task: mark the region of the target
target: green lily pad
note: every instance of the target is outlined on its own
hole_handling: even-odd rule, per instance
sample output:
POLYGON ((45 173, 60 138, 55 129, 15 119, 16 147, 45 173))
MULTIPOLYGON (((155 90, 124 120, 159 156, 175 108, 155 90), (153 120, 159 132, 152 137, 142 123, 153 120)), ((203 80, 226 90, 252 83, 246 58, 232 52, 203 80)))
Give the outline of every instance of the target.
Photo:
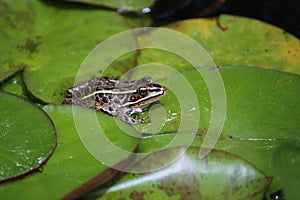
POLYGON ((0 136, 1 139, 0 144, 0 161, 1 165, 0 170, 0 181, 3 181, 20 176, 40 168, 53 152, 56 145, 56 132, 51 120, 45 113, 35 106, 24 100, 13 95, 6 93, 0 92, 0 105, 1 109, 0 120, 0 127, 1 131, 0 136))
POLYGON ((78 2, 94 5, 97 5, 106 7, 118 9, 135 10, 141 9, 147 7, 149 7, 155 1, 153 0, 141 0, 137 1, 131 0, 65 0, 63 1, 78 2))
MULTIPOLYGON (((41 173, 13 182, 9 182, 0 186, 0 197, 6 199, 13 199, 17 198, 28 199, 32 199, 38 196, 43 196, 44 199, 57 199, 61 198, 70 191, 77 187, 97 174, 106 171, 109 167, 105 165, 105 163, 98 160, 89 152, 80 139, 73 116, 72 107, 70 106, 55 106, 51 105, 44 108, 55 124, 57 129, 58 138, 56 150, 41 173), (34 193, 32 190, 34 187, 34 193)), ((139 141, 139 139, 126 135, 119 129, 115 127, 113 118, 102 114, 97 116, 103 125, 102 128, 110 138, 112 143, 130 154, 135 148, 139 141)), ((87 119, 95 114, 91 110, 78 108, 78 112, 87 119)), ((115 169, 106 173, 105 180, 107 180, 117 173, 115 169)), ((103 141, 94 142, 100 148, 107 144, 103 141)), ((122 161, 120 155, 119 157, 115 156, 115 163, 122 161)), ((86 135, 93 134, 91 129, 86 135)), ((117 151, 109 153, 114 156, 117 151)))
MULTIPOLYGON (((300 50, 300 41, 295 37, 272 25, 256 20, 248 18, 226 15, 222 15, 219 17, 221 25, 229 28, 225 31, 218 27, 216 18, 208 19, 193 19, 178 21, 162 27, 164 27, 185 34, 199 43, 213 59, 217 66, 258 66, 262 68, 274 69, 293 73, 300 74, 299 66, 300 62, 299 54, 300 50)), ((188 60, 186 61, 183 59, 173 55, 168 52, 147 49, 141 51, 139 58, 139 64, 150 63, 160 63, 174 68, 177 70, 184 71, 188 69, 193 69, 188 60)), ((185 43, 181 41, 174 41, 174 45, 180 47, 185 43)), ((187 50, 189 48, 183 47, 187 50)), ((155 34, 155 32, 149 34, 155 34)))
MULTIPOLYGON (((121 32, 139 24, 147 24, 144 19, 136 19, 120 16, 114 10, 118 8, 129 9, 137 9, 148 1, 109 1, 77 0, 83 3, 98 5, 112 8, 112 10, 89 6, 60 1, 19 1, 0 0, 0 41, 2 45, 0 63, 0 83, 20 70, 24 69, 23 79, 29 92, 44 102, 59 103, 63 100, 63 91, 73 85, 77 71, 84 59, 94 47, 114 34, 121 32)), ((223 78, 227 97, 227 112, 224 129, 215 148, 228 152, 220 154, 227 155, 240 164, 259 173, 260 171, 244 160, 246 160, 263 170, 264 174, 274 177, 271 188, 279 189, 281 185, 271 166, 270 156, 276 147, 287 141, 295 144, 299 139, 299 113, 299 76, 273 71, 240 67, 230 68, 222 67, 218 70, 223 78), (238 154, 242 159, 231 154, 238 154)), ((70 106, 50 106, 44 107, 54 121, 58 131, 58 147, 42 172, 14 182, 10 182, 0 185, 0 199, 14 199, 18 198, 31 199, 37 196, 53 199, 60 198, 97 174, 109 174, 102 179, 106 180, 115 175, 115 170, 107 171, 108 167, 101 164, 93 157, 105 156, 113 163, 118 163, 125 158, 116 156, 118 151, 106 145, 107 140, 94 140, 96 132, 89 118, 95 115, 91 110, 80 110, 75 117, 83 126, 75 126, 70 106), (78 135, 76 128, 81 132, 90 134, 78 135), (86 141, 90 142, 88 147, 84 146, 86 141), (104 151, 97 149, 104 146, 104 151)), ((166 135, 157 136, 143 140, 140 146, 140 152, 150 152, 161 149, 175 137, 178 130, 182 118, 188 117, 188 123, 199 128, 192 132, 192 127, 185 126, 184 133, 188 135, 193 132, 193 145, 201 145, 211 123, 211 100, 209 90, 202 76, 195 71, 186 71, 193 69, 189 62, 164 51, 143 49, 138 52, 132 52, 113 62, 107 74, 111 76, 122 75, 137 64, 152 63, 163 63, 181 72, 168 77, 157 68, 153 67, 155 81, 169 87, 169 93, 150 109, 151 125, 143 125, 139 128, 149 134, 161 133, 166 135), (181 90, 181 94, 187 94, 187 88, 177 86, 177 90, 171 90, 172 82, 181 75, 191 84, 191 90, 195 92, 196 103, 190 104, 192 98, 176 99, 177 92, 181 90), (200 120, 193 114, 200 110, 200 120), (180 114, 182 108, 187 115, 180 114), (181 107, 181 100, 185 101, 181 107)), ((218 66, 256 66, 299 74, 299 40, 275 27, 258 21, 245 18, 222 15, 220 19, 222 25, 228 27, 227 31, 220 30, 215 19, 197 19, 180 21, 164 26, 188 35, 204 47, 218 66)), ((130 153, 139 141, 124 133, 139 137, 134 129, 125 125, 117 128, 112 117, 98 113, 97 118, 108 139, 116 146, 130 153)), ((22 95, 19 85, 13 85, 14 81, 9 81, 1 88, 22 95)), ((101 72, 85 71, 85 80, 101 72)), ((133 70, 130 76, 134 78, 141 78, 139 70, 133 70)), ((131 198, 145 194, 132 192, 136 189, 131 187, 131 198)), ((226 156, 218 160, 222 164, 227 163, 226 156)), ((138 40, 137 47, 143 46, 143 40, 138 40)), ((178 41, 178 47, 183 47, 184 41, 178 41)), ((259 190, 258 196, 261 197, 263 191, 259 190)), ((253 190, 243 190, 244 194, 253 190)), ((114 184, 118 185, 118 178, 114 184)), ((107 54, 111 53, 108 49, 107 54)))
MULTIPOLYGON (((223 137, 243 138, 248 139, 295 139, 299 138, 300 132, 299 133, 300 122, 293 120, 300 118, 300 95, 300 76, 277 71, 245 67, 221 67, 219 71, 224 82, 226 97, 226 118, 223 133, 223 137), (272 112, 272 117, 269 116, 272 112)), ((181 85, 178 86, 174 85, 177 79, 183 76, 191 85, 199 103, 200 115, 198 134, 204 134, 210 124, 211 100, 206 84, 201 76, 201 71, 191 70, 160 81, 164 85, 173 85, 172 87, 186 92, 185 87, 181 85)), ((180 102, 175 95, 177 92, 170 93, 158 102, 164 107, 166 114, 166 121, 163 128, 159 133, 164 133, 173 132, 181 122, 181 109, 192 110, 195 106, 191 100, 180 102)), ((196 123, 195 118, 190 118, 191 123, 196 123)), ((210 69, 201 69, 203 72, 210 69)), ((187 129, 182 132, 189 132, 189 129, 187 129)), ((194 112, 198 111, 194 109, 194 112)))
POLYGON ((284 196, 288 199, 299 199, 300 195, 299 187, 298 186, 300 175, 299 169, 300 167, 300 150, 299 145, 300 144, 296 145, 285 144, 278 148, 275 152, 273 156, 273 166, 274 170, 278 175, 280 179, 283 188, 284 196))
POLYGON ((179 147, 155 152, 140 160, 134 165, 133 169, 145 170, 149 169, 162 161, 167 162, 173 160, 173 156, 181 155, 176 161, 168 163, 171 165, 158 171, 152 171, 141 174, 127 174, 118 180, 113 182, 113 185, 108 185, 99 189, 89 195, 96 195, 101 199, 119 198, 128 199, 142 198, 147 199, 181 199, 185 198, 192 199, 206 198, 211 199, 243 199, 247 198, 256 199, 262 199, 266 188, 270 182, 270 178, 268 177, 258 169, 246 161, 234 155, 220 151, 214 150, 205 159, 198 159, 199 148, 195 147, 191 147, 185 152, 185 148, 179 147))
POLYGON ((23 42, 23 39, 27 37, 25 33, 29 31, 29 25, 32 21, 31 20, 27 21, 27 16, 30 15, 30 12, 26 14, 20 12, 20 8, 17 6, 9 6, 5 1, 0 1, 0 27, 1 31, 0 36, 0 42, 2 46, 0 50, 1 55, 0 64, 0 80, 1 82, 7 78, 11 76, 18 71, 22 70, 25 66, 23 62, 19 62, 18 58, 25 60, 24 55, 20 52, 24 50, 22 46, 23 42), (10 15, 10 13, 14 12, 13 9, 17 9, 14 15, 10 15), (14 27, 12 32, 9 27, 14 27), (25 31, 18 31, 23 30, 25 31))
POLYGON ((293 120, 299 118, 300 112, 299 95, 296 94, 300 92, 300 77, 296 75, 274 71, 258 69, 238 69, 228 68, 221 71, 226 91, 227 101, 227 120, 224 127, 224 132, 234 137, 252 139, 250 138, 279 139, 298 139, 300 134, 300 122, 293 120))

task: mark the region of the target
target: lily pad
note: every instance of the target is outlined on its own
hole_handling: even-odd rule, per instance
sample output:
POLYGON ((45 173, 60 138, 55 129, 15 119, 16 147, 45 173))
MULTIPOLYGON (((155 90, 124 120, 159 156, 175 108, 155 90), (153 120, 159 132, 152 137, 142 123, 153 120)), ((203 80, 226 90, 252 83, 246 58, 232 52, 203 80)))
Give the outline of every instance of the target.
POLYGON ((1 131, 0 136, 1 140, 0 145, 0 161, 1 165, 0 170, 0 181, 5 181, 5 180, 17 177, 38 169, 42 167, 42 166, 52 153, 56 145, 56 133, 54 125, 46 113, 45 113, 37 107, 26 101, 13 95, 6 93, 0 92, 0 105, 1 109, 0 120, 0 127, 1 131))
POLYGON ((196 147, 192 147, 182 154, 185 148, 178 147, 152 153, 148 156, 136 162, 133 168, 138 169, 151 169, 152 166, 161 163, 158 161, 170 161, 174 155, 181 154, 181 156, 167 167, 157 171, 151 171, 147 173, 139 174, 127 174, 118 180, 113 182, 113 185, 108 185, 99 189, 90 195, 95 195, 99 198, 110 199, 110 198, 139 199, 143 198, 148 199, 197 199, 201 198, 214 199, 243 199, 247 198, 256 199, 262 199, 266 188, 270 182, 270 178, 268 177, 258 169, 246 161, 237 156, 220 151, 213 150, 205 159, 199 159, 198 154, 200 149, 196 147))
MULTIPOLYGON (((51 105, 44 108, 56 125, 58 135, 57 148, 53 155, 41 173, 14 182, 10 182, 0 185, 0 197, 6 199, 13 199, 22 197, 22 199, 32 199, 38 196, 48 199, 57 199, 61 198, 70 191, 91 178, 92 177, 110 168, 95 158, 82 143, 76 129, 71 106, 55 106, 51 105), (31 189, 34 188, 34 193, 31 189)), ((108 116, 102 114, 98 116, 102 124, 107 124, 103 128, 110 137, 115 139, 110 141, 120 148, 130 153, 134 150, 139 141, 139 139, 126 135, 119 129, 113 128, 114 119, 108 116)), ((83 116, 91 116, 93 112, 87 109, 79 109, 78 111, 83 116)), ((106 180, 113 177, 117 173, 115 169, 106 174, 106 180)), ((96 144, 100 147, 106 144, 100 142, 96 144)), ((123 161, 117 159, 121 157, 116 157, 115 162, 123 161)), ((89 134, 90 132, 85 133, 89 134)))
MULTIPOLYGON (((253 191, 258 191, 257 198, 261 199, 266 176, 273 176, 276 181, 275 189, 281 187, 278 178, 271 168, 270 155, 276 147, 285 141, 297 143, 299 139, 299 85, 299 76, 275 71, 235 66, 256 66, 299 74, 299 40, 277 28, 268 24, 246 18, 222 15, 220 19, 221 25, 229 27, 225 32, 217 26, 216 19, 197 19, 180 21, 164 26, 188 35, 203 46, 221 69, 209 68, 200 70, 217 70, 223 78, 227 97, 227 110, 224 129, 215 148, 227 151, 211 155, 222 165, 235 160, 234 166, 244 166, 262 178, 256 189, 246 188, 242 193, 251 195, 253 191), (252 164, 263 170, 263 174, 252 164), (227 65, 236 67, 222 67, 227 65)), ((132 19, 118 15, 115 9, 140 9, 147 1, 114 1, 78 0, 78 2, 100 6, 89 6, 63 1, 19 1, 0 0, 0 41, 3 46, 0 50, 0 81, 6 80, 19 70, 24 69, 23 79, 29 92, 42 101, 49 103, 60 103, 63 98, 62 92, 72 85, 83 60, 96 45, 113 35, 143 23, 145 19, 132 19)), ((44 108, 54 121, 58 131, 58 147, 42 172, 14 182, 10 182, 0 185, 0 199, 19 198, 32 199, 38 196, 51 199, 59 199, 97 174, 104 175, 102 183, 116 175, 116 171, 97 159, 102 156, 114 163, 122 162, 125 158, 118 155, 118 150, 122 149, 130 154, 139 142, 137 130, 124 124, 118 127, 112 117, 80 108, 74 117, 70 106, 55 106, 51 105, 44 108), (94 139, 97 132, 90 119, 95 116, 106 136, 117 148, 107 147, 107 140, 94 139), (83 133, 78 135, 78 127, 83 133), (85 138, 90 142, 87 146, 85 138)), ((149 134, 167 134, 141 141, 140 152, 149 152, 160 149, 177 135, 167 133, 177 133, 182 119, 186 118, 191 125, 200 127, 192 130, 188 125, 182 131, 193 138, 193 145, 201 145, 211 124, 212 106, 210 92, 202 76, 190 65, 189 61, 163 51, 142 49, 138 52, 132 52, 113 62, 107 74, 113 76, 122 75, 137 64, 159 63, 167 65, 181 73, 168 77, 157 68, 153 67, 155 81, 169 87, 168 95, 150 109, 151 125, 142 125, 141 130, 149 134), (178 90, 187 95, 187 88, 181 87, 173 91, 170 87, 179 76, 188 81, 195 96, 196 102, 190 98, 180 99, 176 97, 178 90), (193 114, 200 111, 200 120, 193 114), (181 115, 181 109, 185 110, 188 115, 181 115)), ((142 192, 134 192, 135 187, 124 191, 133 198, 148 195, 142 192)), ((21 95, 20 87, 12 84, 1 88, 21 95)), ((165 189, 164 198, 169 196, 171 189, 160 183, 158 190, 165 189)), ((102 73, 94 71, 84 71, 86 79, 102 73)), ((140 78, 140 72, 136 70, 130 72, 132 77, 140 78)), ((137 40, 137 47, 142 46, 145 40, 137 40)), ((191 187, 193 191, 199 191, 192 184, 183 183, 191 187)), ((177 41, 180 48, 184 46, 184 41, 177 41)), ((156 158, 156 153, 143 159, 156 158)), ((178 189, 177 198, 182 194, 183 190, 178 189)), ((118 178, 113 184, 118 187, 118 178)), ((228 180, 225 176, 220 182, 228 180)), ((194 181, 187 176, 190 183, 194 181)), ((173 150, 164 150, 160 152, 167 152, 173 150)), ((111 51, 104 52, 109 55, 111 51)), ((143 178, 142 183, 147 184, 143 178)))
POLYGON ((242 68, 234 70, 233 68, 228 68, 221 71, 226 91, 227 99, 227 119, 224 128, 224 133, 237 138, 242 138, 287 139, 295 140, 299 138, 300 132, 299 128, 300 126, 300 115, 299 95, 296 94, 300 92, 300 76, 276 71, 250 68, 244 69, 242 68))
MULTIPOLYGON (((248 18, 226 15, 221 15, 219 19, 222 26, 229 28, 225 31, 218 27, 216 18, 208 19, 195 19, 183 20, 172 23, 163 27, 171 29, 187 35, 199 43, 213 59, 217 66, 258 66, 262 68, 274 69, 293 73, 300 74, 299 66, 300 64, 300 40, 290 34, 285 32, 281 29, 266 23, 256 20, 248 18)), ((139 64, 152 63, 158 63, 167 65, 181 71, 187 70, 192 68, 188 62, 181 58, 173 55, 168 52, 147 49, 141 51, 139 58, 139 64)), ((181 47, 183 45, 183 41, 174 41, 174 45, 181 47)), ((190 49, 185 48, 187 52, 190 49)))
MULTIPOLYGON (((274 177, 270 190, 273 191, 280 189, 281 185, 276 174, 273 171, 271 158, 276 148, 284 143, 299 143, 300 111, 300 98, 298 94, 300 91, 300 77, 296 75, 277 71, 246 67, 223 67, 219 69, 223 79, 226 93, 226 113, 225 124, 216 144, 213 148, 224 150, 231 153, 237 154, 257 166, 270 176, 274 177)), ((211 108, 209 92, 201 76, 196 70, 188 71, 178 75, 172 76, 168 79, 162 80, 162 84, 168 85, 168 81, 172 82, 175 88, 185 90, 183 85, 176 86, 177 78, 183 75, 189 82, 192 86, 197 96, 197 101, 199 102, 200 116, 199 121, 192 117, 187 117, 188 123, 192 125, 187 127, 177 134, 168 134, 175 133, 182 122, 181 109, 191 110, 189 112, 196 112, 191 100, 180 102, 175 95, 176 93, 169 92, 167 96, 159 101, 165 110, 166 116, 166 121, 161 125, 162 129, 158 132, 150 132, 154 128, 148 127, 149 138, 143 140, 139 149, 141 153, 148 153, 160 149, 178 145, 202 145, 204 139, 207 135, 207 131, 211 122, 211 108), (197 138, 191 128, 196 122, 198 125, 197 138), (153 135, 156 134, 166 134, 166 136, 153 135), (175 138, 181 138, 176 141, 175 138)), ((219 134, 215 132, 211 134, 219 134)))

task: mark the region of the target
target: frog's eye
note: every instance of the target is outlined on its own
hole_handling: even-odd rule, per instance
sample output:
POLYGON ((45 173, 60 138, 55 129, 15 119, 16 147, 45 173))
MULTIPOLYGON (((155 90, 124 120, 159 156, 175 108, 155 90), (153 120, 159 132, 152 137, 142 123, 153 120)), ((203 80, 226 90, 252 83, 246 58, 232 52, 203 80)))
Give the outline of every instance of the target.
POLYGON ((141 79, 143 83, 148 84, 152 83, 152 78, 148 76, 146 76, 141 79))
POLYGON ((148 93, 148 89, 147 88, 142 86, 143 87, 138 88, 138 91, 137 92, 141 95, 143 96, 147 94, 148 93))

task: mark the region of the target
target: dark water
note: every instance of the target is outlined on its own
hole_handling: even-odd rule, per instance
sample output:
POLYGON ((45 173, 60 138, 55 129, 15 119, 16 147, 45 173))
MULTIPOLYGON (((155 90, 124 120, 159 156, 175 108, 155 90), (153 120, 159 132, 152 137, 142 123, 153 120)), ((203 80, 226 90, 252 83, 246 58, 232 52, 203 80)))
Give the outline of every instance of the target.
POLYGON ((300 0, 225 0, 158 0, 148 9, 143 10, 151 16, 155 25, 161 25, 181 19, 217 16, 221 14, 227 14, 250 17, 264 21, 279 27, 299 38, 300 38, 300 0))

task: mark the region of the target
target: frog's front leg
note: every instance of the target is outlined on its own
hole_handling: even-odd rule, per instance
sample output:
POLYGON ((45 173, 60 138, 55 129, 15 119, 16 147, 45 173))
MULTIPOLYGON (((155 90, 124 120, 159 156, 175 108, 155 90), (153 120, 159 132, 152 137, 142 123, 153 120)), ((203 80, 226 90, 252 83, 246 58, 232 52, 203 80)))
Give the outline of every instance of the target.
POLYGON ((142 108, 121 108, 120 110, 119 108, 119 113, 116 117, 116 118, 121 120, 127 123, 132 124, 138 124, 143 122, 143 119, 137 119, 136 117, 132 117, 132 115, 136 115, 143 112, 142 108))

